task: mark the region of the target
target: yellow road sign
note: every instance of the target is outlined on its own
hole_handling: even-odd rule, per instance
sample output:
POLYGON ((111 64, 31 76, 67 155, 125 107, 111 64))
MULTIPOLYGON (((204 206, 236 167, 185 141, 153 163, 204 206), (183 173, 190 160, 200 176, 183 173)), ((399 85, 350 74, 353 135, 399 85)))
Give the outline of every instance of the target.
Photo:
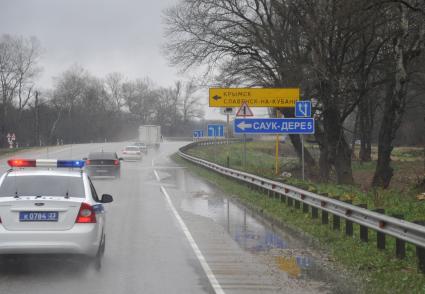
POLYGON ((209 88, 209 107, 240 107, 242 103, 246 102, 251 107, 295 107, 295 102, 299 100, 299 88, 209 88))

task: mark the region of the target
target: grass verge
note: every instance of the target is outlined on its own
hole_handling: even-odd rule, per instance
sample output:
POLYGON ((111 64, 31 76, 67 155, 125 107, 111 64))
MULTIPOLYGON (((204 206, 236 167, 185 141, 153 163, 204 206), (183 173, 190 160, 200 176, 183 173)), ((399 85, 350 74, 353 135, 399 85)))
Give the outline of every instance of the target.
MULTIPOLYGON (((247 147, 247 165, 244 169, 242 162, 242 144, 200 146, 188 150, 188 154, 225 166, 227 165, 227 157, 229 157, 229 164, 231 168, 244 171, 301 188, 305 190, 341 200, 351 200, 355 204, 366 204, 369 209, 384 208, 387 215, 403 215, 406 220, 411 221, 424 220, 425 212, 425 201, 416 199, 417 194, 425 192, 422 188, 414 185, 420 180, 419 171, 424 167, 420 157, 413 161, 393 161, 392 164, 395 170, 393 181, 398 185, 390 189, 376 189, 366 188, 361 184, 367 181, 372 176, 375 166, 375 162, 362 163, 353 162, 353 172, 358 181, 358 185, 339 185, 332 183, 320 183, 313 177, 305 181, 300 180, 298 160, 288 144, 282 147, 283 153, 287 155, 280 162, 280 170, 290 172, 293 177, 286 178, 276 177, 274 164, 275 160, 273 153, 273 142, 248 142, 247 147)), ((417 149, 400 148, 396 149, 398 156, 404 155, 409 156, 418 153, 417 149)))
MULTIPOLYGON (((369 232, 369 243, 359 241, 359 227, 355 226, 354 238, 346 237, 342 231, 333 231, 330 225, 322 225, 319 218, 315 220, 311 218, 309 214, 303 214, 302 210, 289 207, 284 203, 276 199, 269 198, 257 191, 252 190, 246 186, 205 168, 197 166, 174 154, 173 159, 180 164, 185 166, 195 174, 214 184, 228 194, 238 198, 240 202, 261 211, 270 218, 274 219, 278 223, 283 223, 302 231, 315 239, 331 255, 333 260, 342 265, 357 275, 363 284, 358 286, 366 293, 425 293, 425 275, 417 272, 415 250, 414 246, 407 246, 406 251, 407 257, 402 260, 396 259, 394 253, 394 238, 387 237, 387 250, 380 250, 376 249, 376 233, 369 232)), ((343 220, 341 225, 343 229, 343 220)))

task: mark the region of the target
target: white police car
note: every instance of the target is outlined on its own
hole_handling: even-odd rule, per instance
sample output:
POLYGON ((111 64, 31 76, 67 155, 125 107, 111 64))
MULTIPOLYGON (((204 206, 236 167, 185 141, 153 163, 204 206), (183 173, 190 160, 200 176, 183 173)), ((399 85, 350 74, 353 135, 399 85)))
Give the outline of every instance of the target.
POLYGON ((79 254, 86 255, 94 258, 96 266, 100 267, 101 261, 105 248, 105 211, 102 203, 112 202, 112 196, 105 194, 99 198, 90 179, 82 169, 85 161, 73 160, 36 160, 12 159, 7 162, 12 168, 0 178, 0 254, 79 254))

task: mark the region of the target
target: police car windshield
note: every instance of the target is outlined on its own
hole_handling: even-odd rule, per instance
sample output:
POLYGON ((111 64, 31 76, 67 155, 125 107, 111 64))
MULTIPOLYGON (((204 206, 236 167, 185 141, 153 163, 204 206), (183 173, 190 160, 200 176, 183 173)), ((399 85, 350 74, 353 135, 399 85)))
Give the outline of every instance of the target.
POLYGON ((85 197, 83 181, 81 177, 70 176, 36 175, 26 175, 18 176, 8 175, 4 180, 0 187, 0 197, 27 196, 63 196, 83 198, 85 197))

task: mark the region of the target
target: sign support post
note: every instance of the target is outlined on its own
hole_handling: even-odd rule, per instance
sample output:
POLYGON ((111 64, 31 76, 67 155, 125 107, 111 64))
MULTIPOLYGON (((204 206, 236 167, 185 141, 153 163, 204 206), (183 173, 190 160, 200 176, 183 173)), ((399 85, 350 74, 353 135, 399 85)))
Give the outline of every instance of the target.
MULTIPOLYGON (((249 107, 246 101, 243 101, 237 113, 236 112, 236 116, 241 116, 244 118, 246 118, 248 116, 253 116, 253 113, 249 107)), ((246 159, 247 155, 246 140, 246 134, 243 134, 243 168, 246 169, 246 159)))
POLYGON ((302 155, 301 162, 302 160, 302 178, 304 182, 305 179, 305 167, 304 150, 304 136, 302 134, 300 135, 301 139, 302 155))
MULTIPOLYGON (((279 175, 280 170, 279 165, 279 141, 280 137, 278 133, 276 136, 275 145, 275 175, 279 175)), ((276 110, 276 118, 278 118, 280 117, 279 112, 280 111, 276 110)))
POLYGON ((243 164, 245 171, 246 169, 246 151, 247 153, 246 146, 246 134, 243 134, 243 164))
POLYGON ((226 135, 227 141, 226 147, 227 149, 227 154, 226 158, 227 168, 231 167, 230 166, 230 157, 229 152, 230 148, 229 145, 230 129, 230 115, 231 114, 227 113, 227 131, 226 135))

